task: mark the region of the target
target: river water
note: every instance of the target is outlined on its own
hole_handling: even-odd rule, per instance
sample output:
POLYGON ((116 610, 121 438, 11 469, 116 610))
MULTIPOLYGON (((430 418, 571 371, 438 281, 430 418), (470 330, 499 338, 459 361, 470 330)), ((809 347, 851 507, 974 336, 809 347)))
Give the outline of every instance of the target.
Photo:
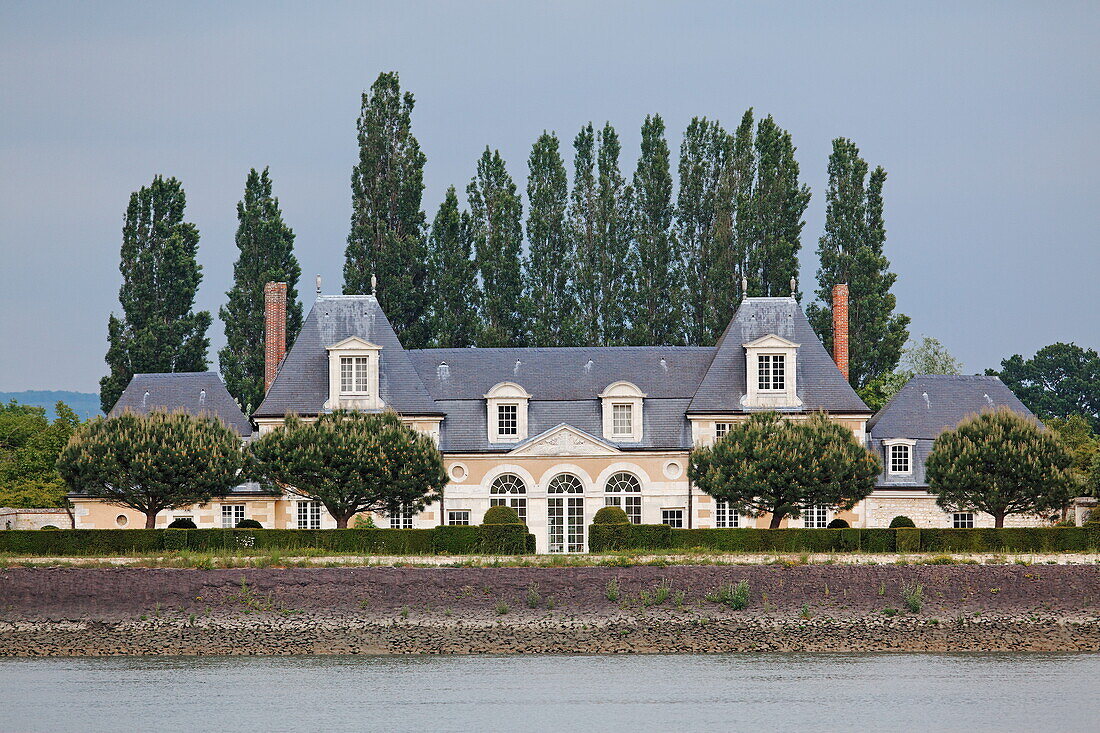
POLYGON ((1100 729, 1095 705, 1100 689, 1100 654, 901 655, 744 654, 736 655, 385 657, 161 657, 48 659, 0 659, 0 731, 378 730, 383 731, 663 731, 729 730, 864 731, 1087 731, 1100 729))

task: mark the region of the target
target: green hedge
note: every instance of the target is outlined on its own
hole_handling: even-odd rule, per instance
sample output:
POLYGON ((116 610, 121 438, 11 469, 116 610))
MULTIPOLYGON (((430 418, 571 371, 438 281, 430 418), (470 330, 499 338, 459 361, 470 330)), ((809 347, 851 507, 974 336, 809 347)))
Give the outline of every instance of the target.
POLYGON ((994 552, 1002 550, 1032 552, 1088 551, 1100 547, 1100 531, 1085 527, 1052 527, 1048 528, 1009 528, 937 529, 920 529, 920 550, 927 552, 994 552))
POLYGON ((589 525, 589 548, 591 552, 632 549, 657 549, 672 547, 672 528, 667 525, 603 524, 589 525))
POLYGON ((215 551, 244 549, 271 550, 294 550, 307 549, 346 553, 409 555, 452 554, 520 554, 534 552, 534 536, 527 533, 523 525, 498 525, 487 529, 476 526, 452 526, 427 529, 346 529, 314 530, 274 529, 249 530, 227 529, 172 529, 64 530, 45 532, 37 530, 0 530, 0 552, 21 555, 46 556, 84 556, 121 555, 170 551, 215 551))
POLYGON ((734 552, 766 552, 770 551, 797 552, 856 551, 877 552, 892 552, 895 548, 894 531, 882 529, 809 529, 795 528, 774 530, 746 528, 742 529, 706 529, 672 530, 672 547, 681 549, 698 548, 715 549, 734 552))

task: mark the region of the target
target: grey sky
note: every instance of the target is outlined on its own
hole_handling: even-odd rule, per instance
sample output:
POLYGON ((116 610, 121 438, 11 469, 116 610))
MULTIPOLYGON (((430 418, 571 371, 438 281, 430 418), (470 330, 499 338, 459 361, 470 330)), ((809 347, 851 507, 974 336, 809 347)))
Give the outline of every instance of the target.
POLYGON ((96 389, 103 374, 107 315, 118 308, 118 257, 123 213, 130 193, 159 173, 180 177, 188 194, 188 217, 200 228, 204 278, 197 306, 215 312, 211 359, 223 342, 216 311, 231 284, 236 210, 248 168, 269 165, 286 220, 294 228, 307 305, 312 301, 312 275, 321 272, 326 292, 339 292, 350 209, 349 183, 360 94, 382 70, 396 70, 417 99, 413 128, 427 155, 425 206, 430 220, 449 183, 463 189, 485 144, 499 148, 522 189, 530 145, 543 129, 556 130, 568 147, 582 123, 612 121, 624 139, 623 166, 629 176, 636 160, 640 124, 648 112, 664 115, 674 150, 691 115, 704 115, 734 126, 749 105, 792 131, 804 179, 814 191, 803 239, 802 288, 812 289, 830 142, 836 136, 852 137, 870 163, 886 167, 887 252, 899 277, 895 292, 915 334, 935 335, 974 372, 1060 339, 1100 347, 1098 207, 1100 5, 1094 3, 457 3, 1 3, 0 24, 0 389, 96 389))

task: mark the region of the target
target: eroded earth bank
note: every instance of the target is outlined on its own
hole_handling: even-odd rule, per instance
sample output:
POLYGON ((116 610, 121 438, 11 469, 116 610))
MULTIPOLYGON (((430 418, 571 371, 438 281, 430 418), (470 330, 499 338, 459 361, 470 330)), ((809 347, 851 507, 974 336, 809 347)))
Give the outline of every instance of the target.
POLYGON ((800 565, 534 568, 266 568, 262 569, 18 568, 0 569, 0 655, 39 656, 169 654, 400 654, 804 651, 1100 651, 1100 565, 1011 565, 871 566, 800 565), (748 583, 748 604, 740 611, 716 599, 716 590, 743 581, 748 583), (915 585, 920 584, 920 611, 912 611, 915 585))

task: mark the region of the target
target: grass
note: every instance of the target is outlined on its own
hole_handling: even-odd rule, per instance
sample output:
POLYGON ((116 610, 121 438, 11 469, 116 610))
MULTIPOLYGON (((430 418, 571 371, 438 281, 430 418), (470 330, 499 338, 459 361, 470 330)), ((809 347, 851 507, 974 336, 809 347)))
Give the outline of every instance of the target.
POLYGON ((503 599, 499 599, 494 608, 496 613, 499 615, 504 615, 508 613, 510 609, 509 604, 503 599))
POLYGON ((527 586, 525 599, 527 606, 531 608, 538 608, 541 604, 542 599, 539 590, 539 585, 537 582, 533 582, 527 586))
POLYGON ((666 578, 661 580, 659 584, 652 589, 652 591, 646 590, 641 591, 639 595, 639 599, 642 605, 646 607, 664 604, 670 596, 671 590, 671 580, 666 578))
POLYGON ((618 578, 614 576, 607 584, 605 590, 606 598, 612 602, 618 602, 620 595, 620 590, 618 578))
POLYGON ((911 613, 919 613, 922 609, 924 604, 923 591, 923 585, 919 583, 915 583, 910 585, 905 586, 902 591, 902 600, 911 613))
POLYGON ((740 580, 737 584, 727 583, 721 585, 715 590, 705 596, 706 600, 715 603, 721 603, 735 610, 741 610, 747 606, 750 598, 750 589, 747 580, 740 580))

